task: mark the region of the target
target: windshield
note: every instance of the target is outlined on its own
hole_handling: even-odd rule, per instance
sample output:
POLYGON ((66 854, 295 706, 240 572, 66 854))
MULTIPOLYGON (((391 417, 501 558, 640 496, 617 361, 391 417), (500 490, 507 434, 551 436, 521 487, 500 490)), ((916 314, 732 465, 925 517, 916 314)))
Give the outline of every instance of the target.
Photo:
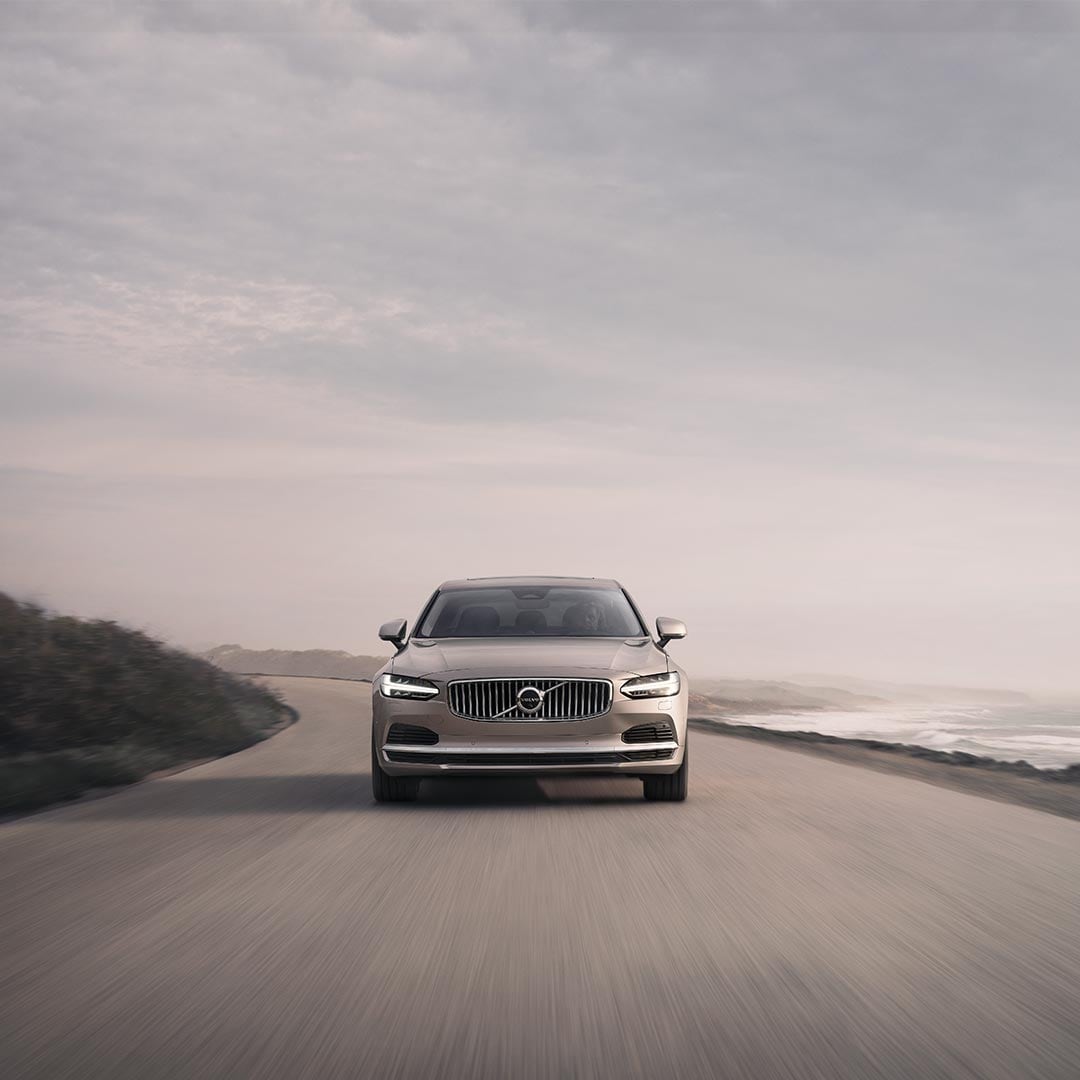
POLYGON ((523 586, 457 589, 446 590, 439 593, 423 618, 416 637, 426 638, 481 637, 641 637, 647 634, 624 592, 611 588, 523 586))

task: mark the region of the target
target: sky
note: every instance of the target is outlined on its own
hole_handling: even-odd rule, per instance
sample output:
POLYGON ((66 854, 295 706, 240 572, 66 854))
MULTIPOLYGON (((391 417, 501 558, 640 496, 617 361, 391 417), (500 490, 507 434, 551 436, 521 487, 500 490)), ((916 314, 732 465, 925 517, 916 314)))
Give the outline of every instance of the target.
POLYGON ((1062 3, 651 2, 182 2, 2 2, 0 28, 0 588, 68 612, 121 619, 190 648, 218 644, 379 652, 378 623, 415 614, 443 579, 520 572, 618 577, 649 614, 685 618, 690 636, 671 648, 693 675, 774 676, 814 672, 1063 691, 1080 688, 1080 138, 1080 11, 1062 3))

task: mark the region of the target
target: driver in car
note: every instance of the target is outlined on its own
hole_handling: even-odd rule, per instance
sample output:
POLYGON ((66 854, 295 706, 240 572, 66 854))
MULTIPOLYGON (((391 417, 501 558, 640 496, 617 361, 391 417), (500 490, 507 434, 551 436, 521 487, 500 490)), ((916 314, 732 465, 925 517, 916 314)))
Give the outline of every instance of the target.
POLYGON ((604 620, 602 610, 598 604, 591 602, 585 602, 574 605, 566 610, 564 618, 564 628, 574 634, 595 634, 602 633, 604 620))

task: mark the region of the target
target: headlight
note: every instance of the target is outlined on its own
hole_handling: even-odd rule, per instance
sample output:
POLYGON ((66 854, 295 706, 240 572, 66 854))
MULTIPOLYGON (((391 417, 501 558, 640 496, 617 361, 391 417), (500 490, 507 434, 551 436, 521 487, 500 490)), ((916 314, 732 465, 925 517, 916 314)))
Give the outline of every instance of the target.
POLYGON ((628 697, 635 698, 670 697, 678 694, 681 686, 679 673, 673 671, 640 677, 629 680, 622 685, 621 692, 628 697))
POLYGON ((381 676, 379 682, 382 695, 390 698, 419 699, 428 699, 438 695, 438 687, 434 684, 423 679, 409 678, 402 676, 388 673, 381 676))

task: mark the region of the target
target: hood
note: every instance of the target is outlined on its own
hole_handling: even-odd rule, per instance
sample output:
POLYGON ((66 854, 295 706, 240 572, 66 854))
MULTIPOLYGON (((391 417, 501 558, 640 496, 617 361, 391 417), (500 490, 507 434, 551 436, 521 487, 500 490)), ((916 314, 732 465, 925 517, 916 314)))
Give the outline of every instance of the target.
POLYGON ((648 639, 570 638, 498 638, 488 639, 465 638, 461 639, 440 639, 430 644, 413 642, 395 659, 393 669, 398 673, 437 677, 554 677, 579 673, 599 676, 647 674, 667 669, 667 657, 648 639))

